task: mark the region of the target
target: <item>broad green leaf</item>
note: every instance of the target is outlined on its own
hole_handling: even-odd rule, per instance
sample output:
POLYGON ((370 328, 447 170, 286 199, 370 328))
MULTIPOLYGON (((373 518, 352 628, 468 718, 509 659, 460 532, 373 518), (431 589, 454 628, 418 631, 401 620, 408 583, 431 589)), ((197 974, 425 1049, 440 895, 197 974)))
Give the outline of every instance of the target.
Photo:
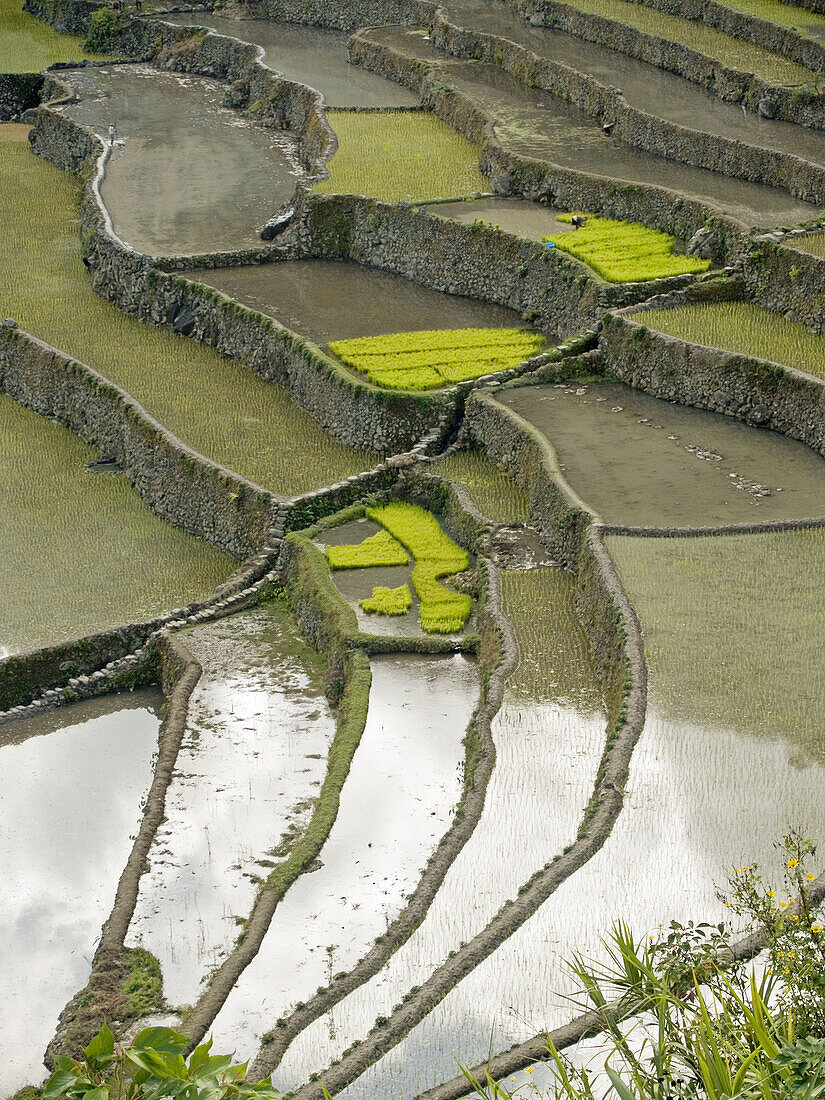
POLYGON ((99 1060, 104 1059, 108 1060, 114 1054, 114 1037, 105 1022, 99 1033, 93 1038, 84 1051, 85 1055, 88 1060, 99 1060))

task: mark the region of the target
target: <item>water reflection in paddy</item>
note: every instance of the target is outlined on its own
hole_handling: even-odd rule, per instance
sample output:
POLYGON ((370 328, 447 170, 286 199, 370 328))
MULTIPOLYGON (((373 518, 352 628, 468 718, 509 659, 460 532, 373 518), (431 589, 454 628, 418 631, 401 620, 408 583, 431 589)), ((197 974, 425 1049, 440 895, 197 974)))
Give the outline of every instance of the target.
POLYGON ((293 139, 284 132, 263 128, 236 112, 221 106, 224 86, 201 77, 161 72, 145 67, 126 67, 71 70, 61 74, 81 100, 58 110, 106 137, 110 123, 116 123, 118 142, 107 164, 101 192, 118 235, 137 250, 155 255, 198 253, 260 245, 259 234, 265 223, 292 198, 301 171, 293 139))
POLYGON ((327 767, 327 753, 335 726, 323 693, 323 671, 319 657, 301 637, 284 603, 276 602, 182 632, 181 639, 204 668, 191 700, 187 729, 166 800, 166 819, 157 832, 129 936, 129 945, 143 945, 161 960, 165 995, 172 1005, 196 1001, 203 975, 229 952, 238 934, 237 921, 249 915, 258 880, 289 853, 290 842, 306 828, 327 767))
MULTIPOLYGON (((332 1012, 333 1035, 328 1020, 319 1020, 295 1039, 274 1077, 277 1086, 290 1089, 327 1064, 369 1029, 378 1015, 387 1015, 413 985, 419 985, 449 954, 484 928, 505 900, 516 895, 520 885, 573 839, 597 769, 604 742, 605 717, 587 642, 575 613, 573 577, 555 568, 502 574, 503 605, 517 637, 520 663, 506 683, 503 705, 492 725, 497 758, 478 825, 451 867, 422 924, 376 977, 344 999, 332 1012)), ((369 1095, 394 1095, 393 1085, 369 1095)))
MULTIPOLYGON (((729 915, 715 893, 732 867, 757 862, 769 869, 768 882, 779 886, 783 864, 773 845, 794 825, 817 840, 825 836, 825 813, 821 793, 825 779, 825 743, 820 722, 825 700, 825 658, 815 642, 825 627, 825 603, 818 580, 825 565, 825 536, 818 531, 671 540, 613 537, 607 541, 642 624, 650 673, 650 703, 645 728, 632 760, 624 810, 603 849, 558 890, 530 920, 460 984, 401 1044, 343 1094, 350 1100, 380 1095, 409 1098, 458 1072, 457 1060, 471 1064, 566 1021, 577 1012, 561 995, 575 989, 563 963, 575 952, 603 958, 600 939, 617 919, 626 920, 637 935, 655 934, 672 920, 717 922, 729 915)), ((506 1084, 545 1083, 540 1072, 506 1084)))
POLYGON ((334 973, 351 968, 399 913, 452 817, 462 789, 464 753, 462 742, 479 692, 475 662, 463 655, 431 656, 408 654, 372 658, 372 683, 366 726, 341 796, 337 817, 317 862, 297 880, 278 909, 258 954, 243 974, 214 1023, 216 1047, 236 1051, 240 1060, 255 1054, 261 1036, 298 1001, 306 1000, 320 985, 326 985, 334 973))
POLYGON ((182 26, 207 26, 222 35, 227 35, 261 46, 265 51, 265 63, 289 80, 304 84, 322 93, 329 107, 390 107, 411 106, 419 103, 419 97, 409 90, 349 63, 347 48, 348 35, 328 28, 276 22, 260 19, 234 19, 211 12, 192 14, 173 14, 168 20, 182 26))
POLYGON ((422 208, 433 215, 471 225, 477 221, 499 228, 503 231, 537 241, 548 235, 556 236, 575 230, 569 223, 560 222, 552 208, 523 199, 493 197, 444 203, 432 204, 422 208))
POLYGON ((318 260, 268 264, 250 267, 190 272, 192 279, 212 286, 252 308, 271 315, 282 324, 321 345, 333 340, 420 329, 496 326, 522 327, 521 315, 510 309, 428 289, 399 276, 352 263, 318 260))
POLYGON ((41 1081, 47 1075, 41 1059, 65 1003, 86 983, 103 920, 109 915, 119 876, 128 856, 141 813, 141 797, 151 781, 151 758, 158 741, 160 693, 145 691, 79 703, 41 717, 0 728, 0 877, 3 883, 3 905, 0 914, 0 971, 3 976, 0 1004, 0 1093, 6 1097, 25 1085, 41 1081))
POLYGON ((518 387, 501 392, 499 399, 540 430, 552 442, 569 485, 607 522, 628 525, 677 526, 753 522, 825 515, 825 461, 804 444, 721 415, 672 404, 617 383, 596 383, 587 385, 555 384, 518 387))

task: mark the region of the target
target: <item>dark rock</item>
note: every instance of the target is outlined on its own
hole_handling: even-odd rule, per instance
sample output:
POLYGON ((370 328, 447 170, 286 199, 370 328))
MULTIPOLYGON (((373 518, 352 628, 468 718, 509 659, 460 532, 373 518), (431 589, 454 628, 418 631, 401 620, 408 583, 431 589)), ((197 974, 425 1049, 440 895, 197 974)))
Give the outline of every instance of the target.
POLYGON ((242 79, 237 79, 226 90, 222 99, 222 106, 237 109, 246 106, 249 100, 250 92, 249 81, 242 79))
POLYGON ((193 332, 196 326, 197 318, 194 312, 187 308, 183 308, 177 313, 172 322, 172 329, 177 333, 186 336, 190 336, 193 332))

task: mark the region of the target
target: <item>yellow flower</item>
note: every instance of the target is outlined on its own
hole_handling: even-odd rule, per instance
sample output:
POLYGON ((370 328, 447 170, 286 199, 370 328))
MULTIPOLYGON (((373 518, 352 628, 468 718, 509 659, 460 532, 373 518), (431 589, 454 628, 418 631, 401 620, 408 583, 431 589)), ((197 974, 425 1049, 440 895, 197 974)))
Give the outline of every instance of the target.
POLYGON ((791 914, 788 919, 792 922, 796 922, 800 919, 798 915, 796 914, 791 914))
POLYGON ((772 890, 768 889, 770 890, 767 890, 767 896, 772 898, 776 896, 776 892, 772 890))
POLYGON ((779 909, 783 909, 787 908, 788 904, 788 902, 780 902, 779 905, 779 909))
POLYGON ((530 1066, 525 1069, 524 1072, 528 1074, 534 1072, 535 1066, 530 1066))
POLYGON ((822 931, 822 930, 821 926, 817 924, 813 924, 812 926, 811 924, 811 931, 815 933, 818 933, 822 931))
POLYGON ((795 858, 790 858, 787 862, 788 868, 794 868, 799 866, 799 860, 795 858))
POLYGON ((806 872, 806 879, 809 881, 814 881, 815 877, 813 873, 808 872, 807 874, 806 872))

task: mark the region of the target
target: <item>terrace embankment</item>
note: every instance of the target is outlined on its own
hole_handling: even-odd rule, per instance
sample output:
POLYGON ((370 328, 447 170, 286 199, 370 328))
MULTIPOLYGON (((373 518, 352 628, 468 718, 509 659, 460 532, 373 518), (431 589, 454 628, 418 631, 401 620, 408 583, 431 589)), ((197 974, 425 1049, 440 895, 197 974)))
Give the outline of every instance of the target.
POLYGON ((760 238, 743 257, 742 276, 748 296, 765 309, 782 314, 788 319, 800 322, 816 334, 825 333, 825 259, 821 247, 821 236, 789 236, 782 242, 760 238))
POLYGON ((707 346, 701 343, 664 334, 646 326, 644 311, 631 315, 620 313, 606 315, 599 347, 605 369, 625 383, 666 400, 718 412, 756 426, 774 430, 806 444, 819 454, 825 454, 822 411, 825 400, 825 386, 821 380, 798 370, 744 354, 707 346))
POLYGON ((432 35, 436 45, 456 57, 480 59, 504 69, 529 87, 539 87, 581 108, 587 115, 610 126, 612 135, 628 145, 678 161, 783 188, 808 201, 820 201, 825 150, 822 136, 808 129, 750 112, 673 73, 563 32, 557 26, 534 26, 524 20, 516 9, 493 0, 451 0, 434 15, 432 35))
POLYGON ((721 256, 738 247, 744 225, 768 226, 812 219, 819 213, 814 205, 790 198, 786 192, 685 165, 678 170, 678 191, 674 186, 674 162, 633 148, 604 133, 600 124, 573 106, 526 86, 495 67, 477 62, 449 61, 418 33, 389 28, 362 32, 351 41, 351 55, 366 67, 390 75, 419 90, 426 105, 481 146, 481 165, 499 193, 518 193, 563 207, 638 220, 666 230, 685 242, 708 223, 715 230, 715 254, 721 256))

